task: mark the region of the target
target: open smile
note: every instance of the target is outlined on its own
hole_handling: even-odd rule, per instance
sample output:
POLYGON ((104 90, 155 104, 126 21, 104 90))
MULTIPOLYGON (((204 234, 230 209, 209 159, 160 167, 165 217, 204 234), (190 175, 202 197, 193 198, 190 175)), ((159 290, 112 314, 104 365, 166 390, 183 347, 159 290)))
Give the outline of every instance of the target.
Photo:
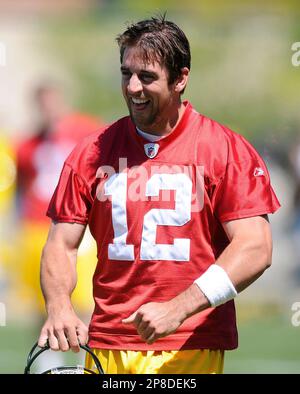
POLYGON ((132 96, 131 100, 131 104, 134 109, 138 111, 143 110, 147 107, 150 102, 150 100, 146 99, 133 98, 132 96))

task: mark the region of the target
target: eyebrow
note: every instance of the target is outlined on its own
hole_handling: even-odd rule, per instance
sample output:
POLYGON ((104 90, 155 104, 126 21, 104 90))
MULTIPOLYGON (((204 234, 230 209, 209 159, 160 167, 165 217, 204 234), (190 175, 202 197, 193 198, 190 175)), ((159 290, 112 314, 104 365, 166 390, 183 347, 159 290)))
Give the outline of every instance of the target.
MULTIPOLYGON (((157 74, 157 73, 153 71, 150 71, 142 69, 139 72, 139 74, 145 74, 153 76, 156 76, 157 74)), ((121 66, 120 69, 122 71, 127 71, 131 70, 129 68, 125 66, 121 66)))

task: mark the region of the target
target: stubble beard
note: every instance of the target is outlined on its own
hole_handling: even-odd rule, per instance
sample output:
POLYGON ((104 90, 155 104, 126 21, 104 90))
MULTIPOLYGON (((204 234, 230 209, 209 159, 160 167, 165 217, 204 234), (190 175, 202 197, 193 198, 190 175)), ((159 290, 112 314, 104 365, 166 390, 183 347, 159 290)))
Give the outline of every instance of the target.
POLYGON ((147 116, 144 114, 134 114, 131 107, 129 105, 129 111, 130 117, 135 126, 143 131, 145 129, 150 128, 150 130, 152 125, 153 127, 157 119, 158 115, 157 113, 152 113, 147 116))

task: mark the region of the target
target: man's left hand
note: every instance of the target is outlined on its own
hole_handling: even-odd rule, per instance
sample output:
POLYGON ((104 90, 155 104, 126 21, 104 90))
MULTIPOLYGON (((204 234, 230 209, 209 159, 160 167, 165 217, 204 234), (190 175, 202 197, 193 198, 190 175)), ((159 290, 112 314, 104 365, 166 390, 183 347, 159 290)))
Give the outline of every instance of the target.
POLYGON ((137 331, 143 340, 148 344, 152 344, 158 339, 166 336, 176 331, 177 328, 181 325, 185 318, 180 307, 174 299, 170 301, 159 303, 155 302, 151 302, 143 305, 136 311, 127 318, 122 320, 122 323, 127 324, 132 324, 136 327, 137 331))

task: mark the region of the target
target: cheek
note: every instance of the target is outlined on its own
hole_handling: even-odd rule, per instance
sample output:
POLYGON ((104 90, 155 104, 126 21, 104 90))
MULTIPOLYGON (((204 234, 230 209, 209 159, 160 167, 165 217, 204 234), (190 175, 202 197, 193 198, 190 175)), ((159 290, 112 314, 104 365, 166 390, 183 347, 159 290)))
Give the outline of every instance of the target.
POLYGON ((128 79, 122 76, 121 79, 121 87, 124 92, 125 90, 126 92, 127 88, 129 82, 128 79))
POLYGON ((127 93, 127 84, 125 82, 121 82, 121 87, 122 93, 125 99, 126 99, 127 93))
POLYGON ((165 90, 163 92, 162 91, 158 97, 159 106, 160 105, 165 105, 170 102, 170 100, 172 96, 170 92, 171 91, 165 90))

